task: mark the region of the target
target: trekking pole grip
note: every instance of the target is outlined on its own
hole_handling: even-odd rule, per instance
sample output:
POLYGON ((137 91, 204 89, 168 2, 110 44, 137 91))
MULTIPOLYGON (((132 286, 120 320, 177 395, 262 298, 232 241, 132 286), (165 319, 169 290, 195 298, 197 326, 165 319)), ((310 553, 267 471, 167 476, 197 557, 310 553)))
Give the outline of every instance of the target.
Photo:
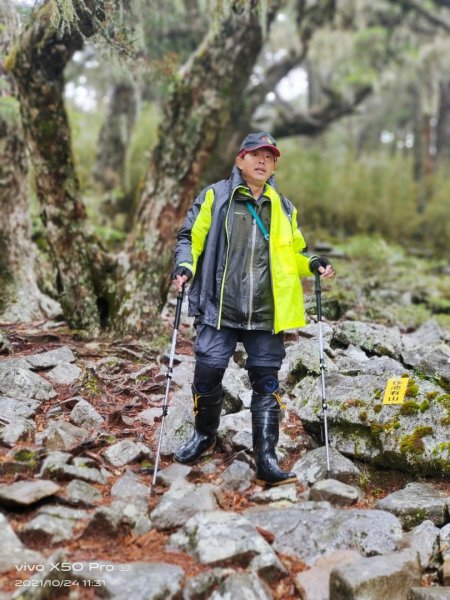
POLYGON ((184 295, 185 289, 185 283, 183 283, 182 286, 181 290, 178 294, 177 297, 177 301, 175 315, 174 325, 174 329, 178 329, 179 327, 180 320, 181 316, 181 312, 184 295))

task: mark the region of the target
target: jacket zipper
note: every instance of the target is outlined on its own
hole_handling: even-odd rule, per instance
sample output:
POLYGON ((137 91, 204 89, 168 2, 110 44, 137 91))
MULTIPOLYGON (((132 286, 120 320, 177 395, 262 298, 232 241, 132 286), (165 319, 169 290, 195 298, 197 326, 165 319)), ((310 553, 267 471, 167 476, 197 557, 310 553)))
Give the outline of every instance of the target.
POLYGON ((217 330, 220 330, 223 300, 225 281, 228 262, 230 242, 229 236, 228 223, 228 218, 234 195, 237 189, 243 185, 239 185, 233 189, 231 195, 226 215, 225 223, 225 227, 227 242, 227 250, 224 270, 222 278, 220 297, 219 306, 219 313, 218 317, 217 330))
POLYGON ((253 276, 253 263, 255 246, 256 238, 256 220, 253 218, 252 233, 251 251, 250 258, 250 266, 249 273, 250 277, 249 294, 249 311, 247 325, 247 329, 251 330, 251 321, 253 309, 253 283, 254 285, 253 276))

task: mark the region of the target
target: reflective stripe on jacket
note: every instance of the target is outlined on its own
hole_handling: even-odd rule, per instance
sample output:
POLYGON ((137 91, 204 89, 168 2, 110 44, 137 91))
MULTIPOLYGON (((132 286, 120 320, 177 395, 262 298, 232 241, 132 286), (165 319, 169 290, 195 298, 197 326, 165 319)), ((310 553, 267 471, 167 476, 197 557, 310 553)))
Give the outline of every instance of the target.
MULTIPOLYGON (((189 316, 195 316, 201 322, 220 329, 223 292, 226 281, 227 264, 230 234, 233 226, 233 212, 230 208, 234 193, 241 186, 247 187, 238 168, 234 166, 230 180, 221 181, 205 188, 196 199, 188 214, 178 234, 174 257, 174 264, 187 266, 194 274, 189 293, 189 316)), ((273 177, 267 183, 264 193, 271 200, 271 217, 269 247, 270 263, 274 304, 274 332, 301 327, 306 324, 304 311, 303 294, 300 277, 312 275, 309 266, 309 258, 306 254, 306 244, 297 224, 297 212, 294 206, 279 193, 273 177)))

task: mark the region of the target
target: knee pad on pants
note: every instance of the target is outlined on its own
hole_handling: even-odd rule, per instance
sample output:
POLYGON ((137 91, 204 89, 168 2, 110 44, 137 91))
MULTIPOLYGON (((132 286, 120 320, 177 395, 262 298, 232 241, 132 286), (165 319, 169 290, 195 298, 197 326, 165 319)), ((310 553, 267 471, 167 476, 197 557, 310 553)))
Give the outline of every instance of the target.
POLYGON ((222 381, 225 369, 213 368, 201 363, 196 362, 193 385, 196 391, 200 394, 207 394, 214 390, 222 381))
POLYGON ((262 366, 260 367, 251 367, 248 371, 251 384, 254 392, 261 394, 270 394, 276 392, 279 388, 278 373, 278 369, 273 367, 266 367, 262 366))

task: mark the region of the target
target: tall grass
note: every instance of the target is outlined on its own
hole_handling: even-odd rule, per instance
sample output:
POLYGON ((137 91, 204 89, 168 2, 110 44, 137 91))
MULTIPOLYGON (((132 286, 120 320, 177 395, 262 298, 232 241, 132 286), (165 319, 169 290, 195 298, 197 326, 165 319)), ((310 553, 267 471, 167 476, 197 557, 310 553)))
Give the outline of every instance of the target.
POLYGON ((382 153, 365 155, 356 161, 353 154, 342 150, 338 153, 326 148, 322 149, 315 143, 307 147, 301 146, 298 140, 290 139, 282 143, 282 156, 277 173, 277 179, 282 190, 298 208, 299 216, 303 229, 314 234, 325 230, 327 234, 342 239, 357 234, 377 234, 389 241, 405 246, 424 246, 438 252, 448 252, 450 248, 450 176, 443 171, 438 171, 426 181, 429 192, 427 207, 424 214, 419 215, 416 207, 419 189, 412 176, 412 164, 410 158, 403 156, 388 156, 382 153))

